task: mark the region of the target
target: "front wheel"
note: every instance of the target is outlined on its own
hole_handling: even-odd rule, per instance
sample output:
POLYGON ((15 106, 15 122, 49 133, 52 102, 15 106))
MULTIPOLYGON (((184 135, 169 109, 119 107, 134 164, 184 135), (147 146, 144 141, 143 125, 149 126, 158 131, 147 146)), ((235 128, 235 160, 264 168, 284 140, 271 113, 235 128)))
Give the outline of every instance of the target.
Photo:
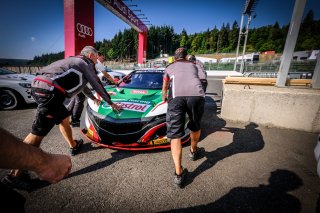
POLYGON ((1 90, 0 93, 0 109, 9 110, 16 108, 18 104, 18 98, 16 94, 13 91, 9 90, 1 90))

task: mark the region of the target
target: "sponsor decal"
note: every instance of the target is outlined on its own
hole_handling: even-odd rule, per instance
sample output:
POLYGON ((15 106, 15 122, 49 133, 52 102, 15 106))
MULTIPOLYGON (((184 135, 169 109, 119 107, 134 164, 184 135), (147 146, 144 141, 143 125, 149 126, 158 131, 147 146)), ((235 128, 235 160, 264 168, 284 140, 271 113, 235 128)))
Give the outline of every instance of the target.
POLYGON ((93 131, 89 128, 86 134, 90 139, 93 139, 93 131))
POLYGON ((146 90, 131 90, 131 94, 148 94, 148 91, 146 90))
POLYGON ((101 2, 103 3, 102 4, 123 20, 128 23, 128 21, 133 25, 137 27, 138 27, 139 30, 143 31, 147 31, 147 27, 144 24, 130 9, 127 5, 122 2, 124 1, 116 0, 105 0, 101 2))
POLYGON ((152 145, 159 145, 168 143, 168 142, 167 138, 161 138, 153 140, 151 142, 152 145))
POLYGON ((108 91, 108 94, 112 96, 116 95, 116 93, 112 91, 108 91))
MULTIPOLYGON (((139 112, 143 112, 147 111, 147 109, 152 105, 139 103, 127 102, 116 102, 114 103, 122 107, 122 110, 134 111, 139 112)), ((104 103, 101 107, 106 109, 110 109, 111 107, 106 103, 104 103)))
POLYGON ((114 98, 113 100, 112 98, 112 101, 117 102, 127 102, 140 103, 147 104, 151 104, 151 101, 148 101, 136 99, 126 99, 120 98, 122 99, 118 98, 114 98))
POLYGON ((78 32, 78 36, 84 38, 87 36, 93 36, 93 32, 92 28, 80 23, 77 23, 76 26, 76 28, 78 32))

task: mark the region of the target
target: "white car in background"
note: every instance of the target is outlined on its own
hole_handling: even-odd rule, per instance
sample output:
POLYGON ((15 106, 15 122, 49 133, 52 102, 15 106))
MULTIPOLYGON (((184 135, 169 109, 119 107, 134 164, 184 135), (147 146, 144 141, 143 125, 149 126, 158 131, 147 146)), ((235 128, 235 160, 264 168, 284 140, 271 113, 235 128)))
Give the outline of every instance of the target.
MULTIPOLYGON (((105 67, 105 71, 111 76, 113 77, 115 81, 119 81, 121 79, 125 76, 125 74, 121 72, 114 71, 107 67, 105 67)), ((104 86, 107 85, 111 84, 111 82, 110 82, 106 79, 102 73, 101 71, 98 75, 98 77, 99 77, 101 81, 104 86)))
POLYGON ((35 102, 31 95, 31 82, 35 75, 25 74, 18 74, 14 72, 4 68, 0 68, 0 109, 7 110, 9 110, 14 109, 23 104, 27 103, 27 104, 35 102))

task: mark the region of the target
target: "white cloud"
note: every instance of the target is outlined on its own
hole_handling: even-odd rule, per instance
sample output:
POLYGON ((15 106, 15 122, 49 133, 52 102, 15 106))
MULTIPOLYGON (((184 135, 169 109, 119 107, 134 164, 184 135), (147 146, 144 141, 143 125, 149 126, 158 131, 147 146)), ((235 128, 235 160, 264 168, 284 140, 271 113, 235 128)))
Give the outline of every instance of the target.
POLYGON ((33 43, 36 39, 35 37, 31 37, 30 39, 33 43))

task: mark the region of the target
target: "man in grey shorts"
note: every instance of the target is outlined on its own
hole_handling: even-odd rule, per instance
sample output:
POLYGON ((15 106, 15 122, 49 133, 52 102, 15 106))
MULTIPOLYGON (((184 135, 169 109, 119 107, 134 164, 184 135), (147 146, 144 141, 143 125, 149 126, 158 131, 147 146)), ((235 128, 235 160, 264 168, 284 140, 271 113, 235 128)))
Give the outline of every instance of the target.
MULTIPOLYGON (((32 130, 24 140, 24 143, 34 146, 39 147, 43 139, 50 131, 54 126, 59 124, 60 131, 70 147, 70 155, 77 155, 84 141, 80 140, 74 140, 69 122, 70 118, 70 114, 63 103, 66 98, 70 98, 81 92, 87 93, 92 100, 97 104, 99 104, 101 100, 96 99, 85 85, 89 82, 94 90, 115 110, 119 110, 121 107, 113 103, 109 95, 104 89, 97 75, 94 67, 97 62, 98 53, 96 49, 91 46, 86 46, 81 50, 81 55, 60 60, 53 63, 43 68, 37 72, 37 75, 32 82, 31 89, 31 93, 38 105, 36 116, 32 126, 32 130)), ((30 189, 29 178, 22 174, 20 170, 12 170, 2 181, 3 183, 12 187, 26 190, 30 189)))
POLYGON ((171 139, 171 150, 175 168, 174 181, 177 186, 182 187, 187 173, 188 171, 182 167, 181 159, 182 151, 181 138, 184 134, 185 114, 187 113, 189 117, 188 127, 190 130, 191 143, 189 157, 191 160, 195 160, 199 158, 204 149, 197 146, 200 138, 201 128, 200 124, 203 113, 204 112, 205 94, 200 81, 198 73, 198 69, 196 65, 186 59, 187 55, 187 50, 184 48, 178 48, 175 52, 175 62, 169 65, 165 70, 162 91, 162 97, 163 101, 168 101, 168 107, 166 120, 167 126, 167 137, 171 139), (169 88, 169 94, 167 94, 169 88))

